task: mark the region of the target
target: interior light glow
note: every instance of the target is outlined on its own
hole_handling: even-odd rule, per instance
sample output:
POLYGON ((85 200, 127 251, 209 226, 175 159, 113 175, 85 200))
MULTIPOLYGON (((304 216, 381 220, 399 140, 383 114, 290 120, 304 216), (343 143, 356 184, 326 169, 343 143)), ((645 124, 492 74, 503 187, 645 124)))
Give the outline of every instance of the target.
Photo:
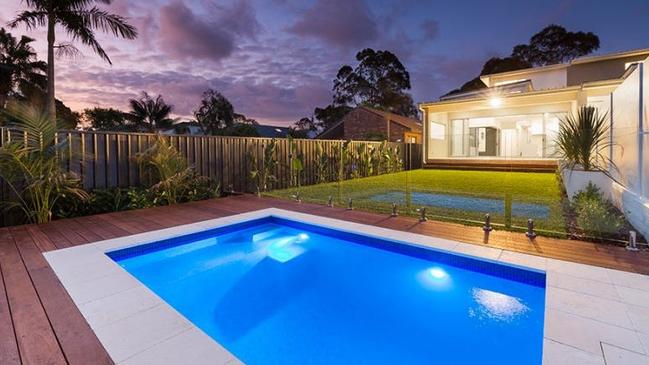
POLYGON ((489 99, 489 103, 491 106, 492 107, 496 108, 501 106, 502 104, 502 99, 498 97, 493 97, 489 99))
POLYGON ((431 276, 437 279, 443 279, 447 277, 448 275, 443 269, 436 267, 429 269, 429 271, 428 271, 431 276))
POLYGON ((300 233, 298 236, 299 240, 303 241, 308 239, 310 237, 305 233, 300 233))

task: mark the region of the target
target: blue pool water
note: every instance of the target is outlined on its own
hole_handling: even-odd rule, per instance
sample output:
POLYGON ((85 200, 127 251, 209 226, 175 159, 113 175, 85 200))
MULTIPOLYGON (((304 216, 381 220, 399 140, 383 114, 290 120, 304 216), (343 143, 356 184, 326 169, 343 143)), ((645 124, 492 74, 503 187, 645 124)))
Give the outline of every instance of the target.
MULTIPOLYGON (((413 204, 435 207, 447 208, 478 212, 496 214, 504 214, 505 210, 504 204, 504 200, 500 199, 480 198, 456 195, 436 193, 411 192, 411 200, 413 204)), ((549 217, 549 206, 542 204, 512 202, 512 215, 527 218, 545 219, 549 217)), ((371 196, 370 200, 390 203, 394 202, 404 204, 405 202, 405 195, 403 192, 394 191, 371 196)))
POLYGON ((545 274, 419 247, 270 217, 228 227, 113 252, 109 256, 192 322, 247 364, 541 364, 545 286, 545 274))

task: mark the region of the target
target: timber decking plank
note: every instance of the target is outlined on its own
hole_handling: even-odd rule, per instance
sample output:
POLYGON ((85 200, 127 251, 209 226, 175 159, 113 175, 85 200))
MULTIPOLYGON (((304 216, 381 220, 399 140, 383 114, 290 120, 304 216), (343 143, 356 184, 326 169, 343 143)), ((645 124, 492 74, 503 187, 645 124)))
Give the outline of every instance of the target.
POLYGON ((25 226, 27 230, 32 237, 37 246, 41 252, 44 252, 57 249, 53 242, 49 238, 49 237, 42 232, 38 226, 33 225, 25 226))
POLYGON ((50 319, 52 326, 69 363, 70 364, 91 364, 95 365, 114 364, 108 354, 96 337, 89 325, 59 281, 52 269, 48 267, 30 271, 34 284, 42 298, 43 305, 50 319))
POLYGON ((24 263, 21 258, 15 243, 12 238, 8 240, 4 240, 0 246, 0 262, 9 304, 14 325, 15 333, 22 362, 26 364, 66 364, 65 358, 38 295, 37 291, 32 282, 24 263))
POLYGON ((111 364, 112 362, 103 348, 94 337, 94 334, 87 323, 74 304, 39 250, 32 237, 23 226, 11 228, 11 233, 33 284, 37 292, 55 334, 68 362, 72 364, 111 364))
MULTIPOLYGON (((9 305, 8 297, 2 273, 2 265, 0 262, 0 364, 15 365, 21 362, 16 336, 14 329, 13 322, 9 305)), ((9 232, 5 228, 0 231, 0 245, 4 245, 9 244, 10 236, 9 232)))

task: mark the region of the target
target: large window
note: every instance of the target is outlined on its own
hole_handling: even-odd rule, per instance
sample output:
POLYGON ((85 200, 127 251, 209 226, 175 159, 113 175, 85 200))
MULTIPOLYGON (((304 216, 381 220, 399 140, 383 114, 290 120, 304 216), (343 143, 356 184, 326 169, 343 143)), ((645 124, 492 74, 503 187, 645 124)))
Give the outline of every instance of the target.
POLYGON ((451 121, 450 150, 450 155, 456 157, 492 157, 515 158, 538 158, 553 157, 554 151, 554 140, 558 131, 559 120, 557 115, 546 113, 542 114, 514 115, 508 116, 455 119, 451 121))
POLYGON ((446 136, 445 135, 445 130, 446 128, 444 124, 436 123, 431 121, 430 126, 430 138, 433 139, 440 140, 444 140, 446 136))

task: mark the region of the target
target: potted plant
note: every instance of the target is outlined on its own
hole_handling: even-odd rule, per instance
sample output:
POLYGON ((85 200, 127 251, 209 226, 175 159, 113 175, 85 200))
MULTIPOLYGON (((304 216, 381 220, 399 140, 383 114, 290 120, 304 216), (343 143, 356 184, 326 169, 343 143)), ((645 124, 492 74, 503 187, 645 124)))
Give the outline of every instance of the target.
POLYGON ((610 170, 615 169, 615 165, 606 153, 612 144, 609 138, 609 129, 607 113, 600 114, 597 108, 590 106, 581 106, 576 115, 570 114, 562 119, 556 141, 558 157, 561 161, 561 174, 567 194, 570 199, 579 191, 583 191, 590 182, 600 188, 606 198, 610 199, 611 180, 610 170))

